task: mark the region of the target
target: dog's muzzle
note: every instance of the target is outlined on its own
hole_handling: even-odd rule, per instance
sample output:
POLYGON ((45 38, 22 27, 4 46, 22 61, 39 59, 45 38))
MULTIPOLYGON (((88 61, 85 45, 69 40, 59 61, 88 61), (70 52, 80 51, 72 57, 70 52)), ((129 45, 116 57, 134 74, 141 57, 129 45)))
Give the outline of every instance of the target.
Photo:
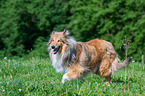
POLYGON ((55 54, 59 51, 60 47, 61 46, 55 47, 53 44, 51 47, 53 50, 54 55, 55 54))

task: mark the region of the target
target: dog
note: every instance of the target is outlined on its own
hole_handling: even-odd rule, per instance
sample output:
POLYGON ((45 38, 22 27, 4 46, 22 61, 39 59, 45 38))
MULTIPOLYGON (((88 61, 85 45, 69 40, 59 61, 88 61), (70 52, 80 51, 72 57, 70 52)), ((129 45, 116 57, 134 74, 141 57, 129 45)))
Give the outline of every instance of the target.
POLYGON ((48 43, 49 47, 48 46, 49 56, 53 66, 56 70, 58 72, 64 73, 63 77, 62 78, 62 83, 65 83, 66 81, 75 80, 91 72, 101 76, 101 77, 105 77, 106 81, 106 83, 108 83, 112 80, 111 75, 112 74, 117 71, 126 67, 127 67, 132 57, 129 58, 120 63, 120 61, 117 54, 114 49, 113 45, 109 42, 104 40, 96 39, 86 42, 75 42, 77 41, 73 38, 69 36, 69 31, 67 30, 62 31, 64 32, 59 32, 53 31, 51 35, 50 34, 50 39, 48 43))

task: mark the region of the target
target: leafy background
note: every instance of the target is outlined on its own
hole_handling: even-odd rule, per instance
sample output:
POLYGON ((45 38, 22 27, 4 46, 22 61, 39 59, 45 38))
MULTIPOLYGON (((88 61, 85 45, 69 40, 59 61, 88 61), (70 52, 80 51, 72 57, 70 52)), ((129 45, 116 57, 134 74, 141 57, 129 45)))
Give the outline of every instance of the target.
POLYGON ((145 0, 87 0, 0 0, 0 58, 15 56, 21 56, 19 57, 25 56, 29 54, 33 56, 39 56, 48 57, 47 48, 47 43, 49 39, 49 36, 52 31, 63 31, 66 27, 66 29, 70 30, 70 35, 76 38, 77 41, 82 41, 84 42, 93 39, 97 38, 106 40, 110 42, 114 45, 115 49, 121 58, 125 58, 125 56, 122 41, 125 37, 131 41, 128 56, 133 56, 135 60, 140 61, 142 60, 141 55, 144 59, 145 51, 145 38, 144 40, 145 34, 145 0))

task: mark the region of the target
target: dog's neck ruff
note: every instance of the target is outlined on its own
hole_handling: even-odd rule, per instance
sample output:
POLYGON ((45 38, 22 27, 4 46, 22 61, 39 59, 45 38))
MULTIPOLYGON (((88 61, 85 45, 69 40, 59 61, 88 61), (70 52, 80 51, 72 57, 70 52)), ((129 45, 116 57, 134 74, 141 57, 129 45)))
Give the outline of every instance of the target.
POLYGON ((76 61, 76 56, 77 50, 76 41, 72 38, 70 36, 68 40, 69 44, 70 45, 68 45, 66 50, 62 53, 58 53, 54 54, 50 52, 50 58, 53 66, 56 70, 58 72, 65 73, 69 71, 69 67, 73 64, 72 63, 76 61))
POLYGON ((52 58, 51 61, 52 59, 52 64, 54 68, 55 68, 57 72, 65 73, 65 72, 64 68, 62 64, 63 64, 61 58, 62 58, 61 54, 57 53, 58 54, 52 54, 52 58))

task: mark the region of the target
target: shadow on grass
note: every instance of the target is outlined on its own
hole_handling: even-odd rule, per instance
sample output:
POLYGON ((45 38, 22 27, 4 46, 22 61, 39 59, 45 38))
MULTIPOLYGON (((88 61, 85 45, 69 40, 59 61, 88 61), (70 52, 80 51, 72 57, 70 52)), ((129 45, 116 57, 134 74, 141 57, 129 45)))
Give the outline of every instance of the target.
MULTIPOLYGON (((112 80, 112 83, 121 83, 125 84, 125 81, 121 80, 112 80)), ((127 84, 127 81, 126 82, 127 84)))
MULTIPOLYGON (((125 80, 121 80, 119 77, 118 79, 114 79, 113 78, 112 83, 121 83, 125 84, 125 80)), ((129 81, 129 82, 136 83, 138 81, 135 79, 130 78, 129 81)), ((128 83, 128 77, 126 80, 126 83, 128 83)))

